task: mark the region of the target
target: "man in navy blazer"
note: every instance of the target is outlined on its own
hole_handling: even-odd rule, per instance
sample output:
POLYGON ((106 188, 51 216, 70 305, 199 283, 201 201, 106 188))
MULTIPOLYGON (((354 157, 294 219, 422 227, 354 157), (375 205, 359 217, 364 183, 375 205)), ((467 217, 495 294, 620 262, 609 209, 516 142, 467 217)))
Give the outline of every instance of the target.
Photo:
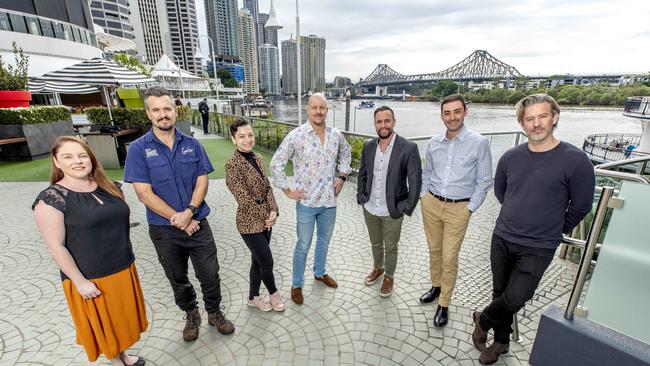
POLYGON ((384 278, 379 293, 380 297, 387 297, 392 294, 403 216, 412 214, 418 202, 421 185, 421 162, 418 148, 416 144, 397 135, 394 131, 396 121, 393 110, 385 105, 376 109, 374 113, 374 125, 379 138, 366 141, 363 148, 357 188, 357 202, 363 205, 364 216, 372 247, 374 267, 365 280, 366 285, 373 285, 383 274, 384 278))

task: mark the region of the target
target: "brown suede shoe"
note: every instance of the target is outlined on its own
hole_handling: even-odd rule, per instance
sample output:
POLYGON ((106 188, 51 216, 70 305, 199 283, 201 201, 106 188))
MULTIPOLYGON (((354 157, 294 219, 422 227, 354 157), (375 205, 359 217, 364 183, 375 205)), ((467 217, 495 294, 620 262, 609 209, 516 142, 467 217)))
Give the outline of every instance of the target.
POLYGON ((365 278, 365 284, 367 285, 371 285, 375 283, 384 273, 384 269, 377 268, 373 268, 373 269, 369 275, 365 278))
POLYGON ((388 297, 392 294, 393 290, 393 286, 394 282, 392 278, 387 276, 384 276, 383 282, 380 290, 379 295, 384 298, 388 297))
POLYGON ((494 343, 481 352, 479 359, 479 363, 486 365, 493 364, 498 360, 500 355, 509 352, 509 344, 505 344, 496 342, 492 342, 494 343))
POLYGON ((183 330, 183 339, 186 341, 193 341, 197 339, 199 334, 199 329, 201 322, 201 317, 198 308, 194 309, 186 312, 186 317, 185 315, 186 323, 185 327, 183 330))
POLYGON ((472 315, 473 320, 475 325, 475 328, 472 334, 472 340, 474 345, 477 350, 482 351, 486 349, 486 345, 488 333, 482 329, 479 323, 481 312, 474 311, 472 315))
POLYGON ((302 305, 304 300, 303 297, 301 288, 293 288, 292 286, 291 291, 291 298, 294 303, 298 305, 302 305))
POLYGON ((327 286, 331 288, 337 288, 338 286, 337 282, 332 278, 328 275, 326 274, 321 277, 315 277, 315 280, 322 282, 327 286))
POLYGON ((235 328, 233 323, 225 318, 225 316, 220 312, 208 313, 208 321, 210 325, 215 326, 220 333, 226 335, 234 333, 235 328))

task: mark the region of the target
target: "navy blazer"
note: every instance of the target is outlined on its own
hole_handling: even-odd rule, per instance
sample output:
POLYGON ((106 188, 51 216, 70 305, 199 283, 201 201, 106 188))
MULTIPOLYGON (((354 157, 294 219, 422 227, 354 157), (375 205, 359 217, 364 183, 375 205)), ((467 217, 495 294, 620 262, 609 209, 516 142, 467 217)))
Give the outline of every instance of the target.
MULTIPOLYGON (((410 217, 418 203, 422 180, 422 171, 419 150, 417 144, 400 136, 396 135, 388 166, 386 185, 386 200, 389 213, 392 218, 400 218, 404 213, 410 217)), ((376 151, 378 144, 378 138, 367 140, 363 147, 357 187, 357 202, 362 205, 369 201, 371 194, 376 151)))

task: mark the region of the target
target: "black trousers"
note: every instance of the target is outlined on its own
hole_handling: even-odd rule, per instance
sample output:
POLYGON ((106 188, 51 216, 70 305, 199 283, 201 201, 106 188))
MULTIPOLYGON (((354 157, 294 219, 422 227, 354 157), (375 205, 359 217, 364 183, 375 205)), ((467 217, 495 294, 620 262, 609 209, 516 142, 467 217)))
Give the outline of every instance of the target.
POLYGON ((553 258, 556 249, 535 248, 515 244, 493 234, 491 242, 491 252, 490 256, 493 279, 493 300, 483 311, 480 320, 480 326, 485 330, 494 329, 494 341, 505 344, 509 343, 509 336, 512 331, 511 327, 513 316, 532 298, 543 275, 553 258))
POLYGON ((206 113, 201 115, 202 116, 202 120, 203 130, 205 134, 208 134, 209 115, 209 114, 210 113, 206 113))
POLYGON ((270 248, 271 230, 266 230, 260 233, 250 234, 240 234, 251 253, 250 282, 249 295, 249 299, 259 295, 259 291, 262 281, 270 294, 277 292, 273 271, 273 266, 274 262, 270 248))
POLYGON ((206 312, 211 313, 218 312, 222 297, 220 287, 219 267, 216 247, 212 232, 207 220, 203 219, 200 223, 200 229, 190 237, 184 231, 172 226, 156 225, 149 225, 149 234, 157 253, 158 258, 171 285, 174 293, 175 301, 181 310, 188 311, 197 308, 196 293, 188 277, 188 258, 192 261, 196 277, 200 281, 206 312))

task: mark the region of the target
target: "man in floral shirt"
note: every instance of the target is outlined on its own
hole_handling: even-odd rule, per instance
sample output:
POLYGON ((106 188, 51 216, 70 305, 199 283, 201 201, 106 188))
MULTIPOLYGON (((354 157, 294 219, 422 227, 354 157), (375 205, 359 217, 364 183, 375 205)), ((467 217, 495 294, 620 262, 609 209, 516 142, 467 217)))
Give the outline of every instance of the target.
POLYGON ((297 240, 293 258, 293 270, 291 296, 295 304, 303 304, 302 290, 307 256, 310 248, 315 224, 317 228, 317 235, 313 270, 315 279, 332 288, 338 287, 336 281, 325 272, 327 254, 336 216, 336 198, 342 189, 347 176, 351 171, 351 149, 342 133, 335 128, 326 125, 327 101, 323 94, 315 93, 309 99, 307 107, 308 121, 291 131, 286 137, 274 155, 270 165, 274 185, 282 190, 289 198, 296 200, 297 240), (289 160, 292 160, 295 177, 295 188, 290 187, 286 180, 285 168, 289 160), (335 177, 337 169, 340 174, 335 177))

